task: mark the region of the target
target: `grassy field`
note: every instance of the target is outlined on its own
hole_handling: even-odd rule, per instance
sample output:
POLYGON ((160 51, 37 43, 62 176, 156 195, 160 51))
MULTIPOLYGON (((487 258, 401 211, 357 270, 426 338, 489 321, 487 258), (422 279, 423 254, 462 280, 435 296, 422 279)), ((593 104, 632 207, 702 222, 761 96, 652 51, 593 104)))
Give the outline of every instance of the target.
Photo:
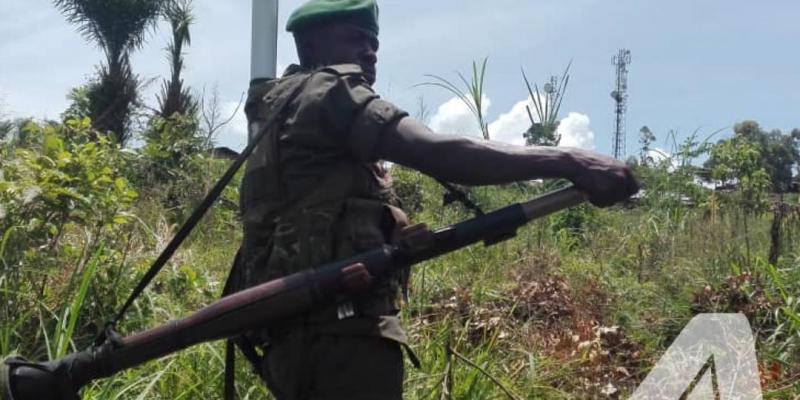
MULTIPOLYGON (((779 231, 780 257, 775 265, 768 263, 775 211, 745 212, 725 196, 705 192, 697 203, 684 205, 668 192, 651 191, 636 203, 600 210, 585 205, 539 220, 520 230, 515 238, 490 247, 474 246, 414 267, 409 300, 401 315, 422 366, 419 370, 407 364, 406 399, 444 399, 623 398, 630 394, 693 315, 704 312, 740 312, 747 316, 755 333, 764 397, 785 399, 800 397, 800 306, 797 299, 800 277, 800 220, 796 211, 787 212, 779 231)), ((155 185, 139 170, 110 170, 109 179, 119 190, 114 199, 101 197, 103 182, 97 182, 98 192, 63 209, 56 207, 63 192, 48 200, 48 193, 67 186, 58 175, 43 178, 24 155, 5 148, 4 176, 0 176, 2 244, 0 353, 44 361, 87 346, 103 322, 120 304, 196 202, 225 166, 223 162, 201 157, 193 161, 193 176, 175 178, 176 183, 155 185), (99 216, 99 203, 113 211, 99 216), (124 201, 126 189, 139 194, 124 201), (55 208, 37 210, 42 201, 55 208)), ((231 188, 130 312, 119 330, 130 333, 187 315, 218 298, 242 234, 236 214, 237 188, 231 188)), ((210 342, 93 384, 84 391, 84 399, 208 399, 221 397, 225 346, 210 342)), ((443 191, 435 182, 411 171, 395 167, 396 188, 413 220, 438 227, 471 217, 459 204, 442 205, 443 191)), ((473 188, 472 196, 487 211, 530 198, 544 190, 539 184, 473 188)), ((240 398, 271 398, 240 357, 237 386, 240 398)), ((105 161, 108 165, 135 165, 142 161, 117 153, 105 161)), ((63 175, 97 166, 64 164, 63 175)), ((85 146, 61 149, 75 161, 85 146)), ((796 206, 798 198, 789 196, 783 202, 796 206)), ((90 186, 72 197, 93 193, 90 186)))

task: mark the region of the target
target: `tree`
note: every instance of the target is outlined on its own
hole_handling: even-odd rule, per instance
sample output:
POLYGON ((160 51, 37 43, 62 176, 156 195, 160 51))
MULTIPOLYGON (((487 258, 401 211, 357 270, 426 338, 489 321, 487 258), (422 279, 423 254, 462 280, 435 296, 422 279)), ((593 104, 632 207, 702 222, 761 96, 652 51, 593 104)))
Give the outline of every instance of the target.
POLYGON ((739 136, 729 140, 723 141, 714 146, 711 151, 711 159, 715 160, 711 174, 712 178, 723 184, 736 184, 742 205, 749 211, 757 211, 763 209, 766 194, 770 187, 770 177, 765 168, 761 165, 762 153, 756 142, 749 140, 747 136, 739 136))
POLYGON ((162 10, 164 0, 53 0, 54 4, 66 17, 69 22, 77 25, 79 31, 86 40, 97 45, 104 51, 106 61, 98 67, 98 77, 89 84, 88 92, 90 115, 94 127, 101 132, 106 133, 110 132, 119 143, 124 144, 130 136, 129 127, 132 110, 138 98, 139 79, 132 72, 130 64, 130 53, 143 45, 146 33, 155 23, 162 10))
POLYGON ((640 154, 640 165, 645 166, 653 164, 653 158, 650 154, 650 146, 656 139, 655 135, 647 126, 643 126, 640 130, 640 143, 641 147, 640 154))
POLYGON ((200 132, 204 138, 204 145, 206 149, 211 149, 215 140, 216 133, 222 128, 231 122, 239 111, 244 101, 244 91, 241 95, 239 101, 233 111, 226 115, 223 115, 223 108, 220 101, 218 86, 215 84, 212 89, 210 96, 206 96, 205 87, 203 90, 198 107, 199 109, 201 123, 200 128, 200 132))
POLYGON ((768 173, 773 184, 773 189, 777 192, 783 193, 788 191, 792 188, 793 174, 793 169, 800 161, 800 133, 785 135, 779 130, 774 130, 766 134, 759 136, 759 142, 763 149, 762 165, 768 173))
MULTIPOLYGON (((772 189, 777 192, 785 192, 791 189, 795 167, 800 163, 800 130, 796 129, 786 136, 780 130, 764 131, 756 121, 744 121, 734 126, 734 138, 720 141, 717 145, 730 141, 747 141, 757 148, 760 155, 758 161, 759 166, 765 170, 772 184, 772 189)), ((710 170, 714 169, 720 161, 712 154, 705 166, 710 170)))
POLYGON ((5 139, 10 133, 13 127, 13 125, 10 121, 6 120, 0 120, 0 141, 5 140, 5 139))
POLYGON ((10 135, 13 127, 13 123, 5 118, 5 114, 2 109, 3 103, 2 99, 0 99, 0 141, 3 141, 6 137, 10 135))
POLYGON ((194 19, 191 8, 191 0, 173 0, 168 3, 164 10, 164 14, 170 24, 172 32, 172 41, 167 48, 168 56, 171 67, 171 75, 169 80, 165 79, 162 83, 161 93, 158 97, 159 107, 159 114, 163 117, 169 117, 176 113, 187 115, 195 115, 198 110, 198 102, 188 88, 184 86, 183 81, 180 75, 183 69, 183 47, 191 44, 191 38, 189 28, 194 19))
POLYGON ((76 119, 91 118, 90 89, 90 85, 82 85, 72 89, 66 98, 70 101, 70 105, 61 115, 62 122, 71 119, 76 119))
POLYGON ((747 134, 743 134, 717 144, 711 149, 711 159, 716 160, 711 173, 712 177, 718 181, 725 183, 734 183, 738 186, 736 191, 738 199, 744 213, 743 224, 747 258, 747 262, 750 262, 751 249, 748 219, 748 215, 766 210, 766 195, 771 185, 770 176, 762 165, 763 155, 761 151, 762 147, 747 134))
MULTIPOLYGON (((794 143, 794 150, 800 154, 800 129, 794 128, 790 134, 791 137, 794 143)), ((798 161, 796 167, 797 172, 793 181, 793 186, 797 187, 796 186, 800 185, 800 161, 798 161)))

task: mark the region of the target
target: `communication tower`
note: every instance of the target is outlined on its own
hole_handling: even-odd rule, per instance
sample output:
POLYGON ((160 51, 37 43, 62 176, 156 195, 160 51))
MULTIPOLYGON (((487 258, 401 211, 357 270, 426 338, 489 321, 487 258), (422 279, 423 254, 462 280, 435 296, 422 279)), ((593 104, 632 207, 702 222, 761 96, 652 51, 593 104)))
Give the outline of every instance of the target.
POLYGON ((627 100, 628 96, 627 89, 627 83, 628 67, 631 61, 631 54, 629 49, 620 49, 617 55, 612 58, 612 64, 614 65, 616 74, 616 89, 611 92, 611 96, 614 100, 616 104, 616 121, 613 145, 613 155, 616 159, 620 160, 624 159, 626 150, 626 132, 625 123, 627 107, 627 100))

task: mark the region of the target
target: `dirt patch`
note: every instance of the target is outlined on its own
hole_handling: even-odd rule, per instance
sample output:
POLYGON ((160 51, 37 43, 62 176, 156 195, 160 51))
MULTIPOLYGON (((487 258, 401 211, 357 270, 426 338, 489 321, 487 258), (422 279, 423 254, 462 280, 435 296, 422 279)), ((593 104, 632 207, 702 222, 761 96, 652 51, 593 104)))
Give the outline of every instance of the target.
MULTIPOLYGON (((693 313, 740 313, 746 315, 756 337, 756 343, 780 342, 788 339, 780 317, 780 309, 786 305, 779 296, 774 295, 770 296, 764 282, 759 276, 747 273, 727 277, 723 283, 713 286, 709 285, 694 293, 692 308, 693 313)), ((772 360, 759 360, 759 369, 762 386, 766 392, 792 386, 800 377, 800 365, 772 360)))
POLYGON ((759 326, 765 321, 763 317, 782 305, 780 301, 770 298, 766 295, 763 281, 750 273, 743 274, 727 277, 723 283, 715 287, 708 285, 701 290, 695 293, 692 305, 692 312, 696 314, 703 313, 717 313, 721 312, 732 313, 741 313, 746 316, 754 328, 771 329, 775 326, 759 326))
POLYGON ((523 340, 527 340, 529 348, 535 349, 569 369, 569 373, 551 383, 581 398, 617 398, 623 393, 630 392, 642 379, 645 365, 642 354, 643 346, 629 338, 621 327, 608 325, 607 316, 610 299, 597 283, 591 281, 581 287, 571 287, 566 279, 557 275, 533 276, 524 268, 511 272, 515 288, 509 291, 511 297, 515 302, 517 312, 513 315, 526 327, 520 335, 523 340))
POLYGON ((646 363, 642 354, 643 346, 629 338, 621 327, 606 325, 606 316, 610 300, 597 284, 591 283, 574 289, 563 276, 549 272, 539 264, 521 264, 511 269, 508 276, 508 286, 503 288, 502 295, 477 303, 468 289, 456 288, 446 292, 427 309, 420 322, 426 324, 445 319, 456 321, 471 346, 479 346, 489 340, 507 348, 520 347, 531 350, 551 360, 560 368, 566 368, 565 373, 554 373, 551 384, 581 398, 617 398, 623 393, 628 393, 641 381, 646 363))

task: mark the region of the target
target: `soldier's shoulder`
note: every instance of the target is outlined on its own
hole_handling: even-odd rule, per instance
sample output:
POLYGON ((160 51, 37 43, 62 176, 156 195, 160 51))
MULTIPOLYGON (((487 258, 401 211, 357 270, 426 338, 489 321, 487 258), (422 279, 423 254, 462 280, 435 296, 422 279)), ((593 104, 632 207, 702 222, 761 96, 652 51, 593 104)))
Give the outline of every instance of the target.
POLYGON ((364 75, 362 68, 356 64, 337 64, 335 65, 325 66, 316 71, 318 75, 320 75, 322 80, 333 82, 346 82, 349 87, 359 86, 369 90, 372 90, 364 75))
POLYGON ((300 97, 310 102, 328 102, 337 103, 354 101, 361 103, 372 97, 376 96, 373 90, 364 77, 360 66, 352 64, 342 64, 322 67, 314 71, 300 97))
POLYGON ((358 76, 363 77, 363 71, 361 67, 357 64, 337 64, 324 67, 320 69, 321 72, 326 73, 334 74, 339 76, 344 77, 358 76))
POLYGON ((247 99, 245 106, 245 112, 249 114, 257 109, 266 110, 279 103, 282 98, 289 96, 293 93, 298 86, 302 84, 306 75, 298 73, 276 79, 272 79, 252 84, 248 90, 247 99))

